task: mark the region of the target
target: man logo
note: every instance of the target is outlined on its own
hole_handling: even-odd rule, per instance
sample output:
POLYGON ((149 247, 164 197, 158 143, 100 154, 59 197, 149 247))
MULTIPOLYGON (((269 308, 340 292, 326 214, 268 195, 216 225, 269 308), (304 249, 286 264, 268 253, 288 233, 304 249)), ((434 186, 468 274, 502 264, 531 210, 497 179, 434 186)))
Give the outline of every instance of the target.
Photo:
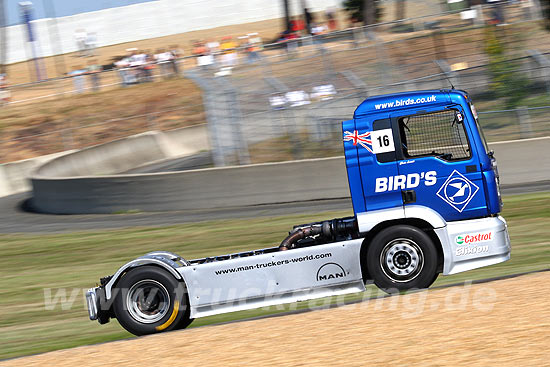
POLYGON ((461 213, 479 190, 479 187, 456 170, 454 170, 438 191, 436 195, 447 203, 459 212, 461 213))
POLYGON ((317 273, 316 277, 317 281, 324 281, 342 278, 346 277, 346 272, 343 267, 338 264, 334 263, 326 263, 320 267, 317 273))

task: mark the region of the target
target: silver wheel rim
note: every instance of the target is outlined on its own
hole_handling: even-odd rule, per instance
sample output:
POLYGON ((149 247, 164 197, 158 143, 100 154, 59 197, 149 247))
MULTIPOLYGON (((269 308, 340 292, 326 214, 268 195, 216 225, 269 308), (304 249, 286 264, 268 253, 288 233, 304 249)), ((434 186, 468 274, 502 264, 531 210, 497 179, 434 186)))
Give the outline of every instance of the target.
POLYGON ((150 279, 142 280, 134 284, 128 291, 127 300, 128 312, 133 319, 139 322, 148 324, 157 322, 163 318, 168 312, 170 308, 170 297, 166 288, 165 288, 160 282, 150 279))
POLYGON ((420 248, 413 240, 405 238, 399 238, 391 241, 384 246, 380 256, 380 263, 382 270, 386 276, 395 282, 407 282, 413 280, 419 275, 423 268, 424 262, 424 258, 422 250, 420 248))

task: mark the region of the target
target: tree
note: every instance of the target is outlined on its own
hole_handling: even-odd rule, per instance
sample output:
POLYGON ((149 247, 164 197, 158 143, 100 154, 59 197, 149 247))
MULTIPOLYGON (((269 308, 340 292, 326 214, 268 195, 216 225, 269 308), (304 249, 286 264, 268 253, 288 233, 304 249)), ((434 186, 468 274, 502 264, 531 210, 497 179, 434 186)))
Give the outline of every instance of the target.
POLYGON ((283 0, 283 4, 284 12, 285 16, 283 20, 284 28, 286 31, 290 30, 290 18, 289 5, 288 0, 283 0))
POLYGON ((550 0, 541 0, 540 3, 542 9, 544 25, 546 29, 550 31, 550 0))
POLYGON ((507 53, 507 45, 498 36, 494 26, 488 26, 485 31, 485 51, 489 58, 488 67, 491 79, 489 88, 496 98, 503 98, 508 108, 513 108, 517 107, 524 97, 528 95, 529 81, 520 73, 520 67, 515 61, 509 60, 507 53))
POLYGON ((405 0, 395 0, 395 7, 396 5, 395 12, 395 18, 396 20, 400 20, 405 18, 405 7, 406 3, 405 0))
POLYGON ((376 23, 376 5, 375 0, 363 0, 363 5, 362 9, 363 13, 363 21, 365 25, 371 25, 376 23))
POLYGON ((349 15, 351 19, 354 19, 358 22, 362 22, 366 25, 371 25, 376 23, 380 21, 382 14, 380 6, 380 0, 344 0, 342 4, 345 10, 349 15))

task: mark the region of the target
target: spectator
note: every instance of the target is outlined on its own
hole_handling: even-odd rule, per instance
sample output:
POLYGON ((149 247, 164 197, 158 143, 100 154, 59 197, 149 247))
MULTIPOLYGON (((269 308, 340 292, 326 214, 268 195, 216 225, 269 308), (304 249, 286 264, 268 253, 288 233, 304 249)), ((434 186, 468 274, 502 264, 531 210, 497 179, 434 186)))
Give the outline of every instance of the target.
POLYGON ((290 30, 286 30, 282 32, 281 32, 277 41, 278 42, 285 43, 286 45, 286 51, 288 56, 290 57, 294 51, 296 51, 298 46, 296 41, 298 37, 298 36, 297 32, 290 30))
POLYGON ((489 0, 487 1, 493 5, 491 9, 491 17, 489 21, 490 24, 499 25, 506 25, 505 15, 504 11, 505 1, 503 0, 489 0))
POLYGON ((308 8, 304 8, 304 15, 308 34, 311 35, 312 33, 311 28, 312 30, 312 24, 314 20, 313 15, 310 13, 308 8))
POLYGON ((313 24, 312 28, 311 29, 312 35, 316 36, 317 35, 321 35, 325 33, 326 33, 327 27, 321 24, 313 24))
POLYGON ((7 75, 5 74, 0 74, 0 105, 7 104, 9 103, 11 98, 11 94, 9 90, 9 85, 7 81, 7 75))
POLYGON ((206 48, 202 43, 201 41, 197 40, 193 40, 192 43, 192 55, 197 57, 205 53, 206 53, 206 48))
POLYGON ((133 77, 133 83, 137 83, 145 79, 144 71, 144 67, 146 64, 146 60, 147 58, 145 53, 137 50, 136 48, 130 49, 132 53, 129 59, 130 68, 131 74, 133 77))
POLYGON ((327 19, 328 27, 329 31, 332 32, 337 30, 338 26, 337 26, 335 10, 334 7, 329 7, 328 9, 327 7, 325 14, 327 19))
POLYGON ((86 54, 88 56, 96 56, 96 51, 98 40, 97 41, 97 36, 95 32, 88 32, 86 36, 85 44, 86 54))
POLYGON ((135 49, 131 49, 131 55, 129 59, 130 65, 132 67, 139 67, 145 64, 146 62, 146 55, 145 53, 134 48, 135 49))
POLYGON ((172 52, 168 52, 163 49, 159 49, 155 55, 155 60, 158 65, 159 65, 160 73, 163 78, 166 78, 170 76, 172 71, 171 62, 173 58, 172 52))
POLYGON ((294 19, 290 21, 290 31, 293 33, 301 33, 304 29, 305 28, 303 20, 298 18, 299 19, 294 19))
POLYGON ((258 33, 252 33, 247 35, 248 36, 248 40, 245 46, 245 49, 247 53, 247 61, 250 63, 260 60, 260 52, 262 48, 262 43, 261 39, 258 35, 258 33))
POLYGON ((89 77, 90 83, 92 90, 93 91, 99 91, 100 87, 100 74, 102 70, 101 66, 97 64, 97 60, 91 60, 88 62, 88 66, 86 72, 86 73, 89 77))
POLYGON ((214 62, 213 56, 211 55, 209 50, 202 41, 194 41, 193 55, 196 56, 197 64, 198 67, 205 69, 209 68, 214 62))
POLYGON ((86 69, 81 67, 82 66, 76 66, 74 70, 69 73, 69 76, 71 76, 73 81, 74 91, 76 94, 80 94, 84 92, 85 86, 84 74, 86 73, 86 69))
POLYGON ((210 55, 212 55, 213 59, 213 63, 216 63, 216 58, 220 53, 220 43, 217 41, 213 39, 206 43, 206 47, 208 48, 210 55))
POLYGON ((220 48, 220 43, 214 39, 212 39, 206 43, 206 47, 208 47, 211 53, 215 53, 219 52, 220 48))
POLYGON ((222 54, 222 66, 227 67, 232 67, 236 64, 237 60, 237 46, 233 40, 231 36, 226 36, 222 38, 221 48, 222 54))
POLYGON ((145 64, 143 65, 143 69, 144 81, 147 82, 152 82, 153 80, 153 71, 155 67, 155 60, 153 56, 150 51, 151 50, 147 50, 146 52, 145 50, 145 64))
POLYGON ((122 85, 123 86, 125 86, 131 84, 132 80, 132 76, 131 74, 129 58, 131 56, 126 56, 115 62, 115 65, 119 73, 121 79, 122 85))
POLYGON ((87 34, 85 30, 83 29, 77 29, 74 34, 75 39, 79 56, 85 56, 86 52, 86 42, 87 34))
POLYGON ((174 75, 178 76, 179 75, 178 62, 179 58, 183 56, 183 50, 178 47, 180 46, 176 45, 171 45, 173 46, 170 46, 172 57, 170 61, 170 63, 173 69, 174 75))

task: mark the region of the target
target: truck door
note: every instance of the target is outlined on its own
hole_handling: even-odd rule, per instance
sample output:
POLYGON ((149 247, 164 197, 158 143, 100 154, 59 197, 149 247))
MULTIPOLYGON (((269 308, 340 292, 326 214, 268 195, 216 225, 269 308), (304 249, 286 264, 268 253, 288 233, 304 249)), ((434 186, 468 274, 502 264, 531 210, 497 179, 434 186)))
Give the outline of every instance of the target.
POLYGON ((370 116, 357 118, 355 122, 356 130, 352 132, 348 131, 344 131, 344 139, 346 144, 352 144, 356 145, 363 192, 367 211, 398 207, 402 207, 403 204, 400 192, 384 189, 387 188, 389 178, 398 175, 397 164, 397 159, 391 123, 390 115, 381 116, 380 114, 375 117, 370 116))
POLYGON ((480 164, 477 152, 471 138, 472 134, 469 124, 463 120, 467 117, 459 105, 444 108, 438 107, 431 110, 418 111, 407 114, 403 112, 392 117, 392 124, 399 133, 395 143, 399 145, 397 150, 399 177, 394 179, 393 188, 401 191, 404 205, 421 205, 435 210, 447 221, 468 219, 487 215, 487 205, 484 193, 480 164))

